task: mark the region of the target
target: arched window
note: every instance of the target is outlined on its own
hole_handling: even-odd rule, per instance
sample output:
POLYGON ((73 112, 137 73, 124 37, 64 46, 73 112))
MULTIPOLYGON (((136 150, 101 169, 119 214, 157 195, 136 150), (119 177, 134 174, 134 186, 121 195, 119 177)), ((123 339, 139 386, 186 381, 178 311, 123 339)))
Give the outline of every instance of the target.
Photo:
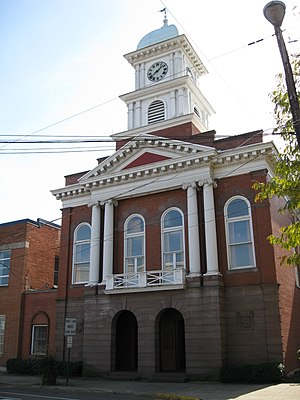
POLYGON ((245 197, 233 197, 226 203, 224 211, 225 216, 226 236, 227 244, 228 266, 229 269, 251 268, 255 267, 254 244, 253 237, 252 224, 250 203, 245 197))
POLYGON ((145 270, 145 225, 144 220, 140 215, 136 215, 136 214, 129 217, 126 221, 124 225, 124 248, 125 254, 124 267, 125 273, 132 273, 141 272, 145 270))
POLYGON ((73 283, 84 283, 88 282, 89 278, 90 260, 91 233, 91 226, 87 223, 82 223, 75 229, 74 236, 73 264, 73 283))
POLYGON ((162 100, 155 100, 149 105, 148 112, 148 124, 156 123, 156 122, 165 120, 165 108, 164 104, 162 100))
POLYGON ((161 225, 162 239, 162 269, 169 271, 175 268, 184 268, 184 233, 183 214, 179 209, 173 208, 168 210, 163 214, 162 219, 161 225))

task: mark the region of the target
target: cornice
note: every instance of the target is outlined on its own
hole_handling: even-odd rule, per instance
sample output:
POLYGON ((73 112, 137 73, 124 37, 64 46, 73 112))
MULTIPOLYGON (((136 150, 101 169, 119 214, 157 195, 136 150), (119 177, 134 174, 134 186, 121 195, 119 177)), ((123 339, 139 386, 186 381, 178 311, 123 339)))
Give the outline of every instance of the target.
POLYGON ((127 61, 133 66, 134 66, 138 63, 157 57, 157 56, 167 52, 173 51, 176 49, 181 48, 188 56, 199 74, 199 75, 203 75, 208 72, 204 65, 186 36, 183 34, 176 37, 157 43, 151 45, 146 47, 129 53, 124 55, 127 61))
MULTIPOLYGON (((168 175, 177 174, 188 171, 194 171, 208 167, 213 171, 226 167, 230 167, 231 171, 226 173, 227 177, 235 175, 244 171, 240 166, 247 166, 248 169, 259 160, 271 167, 276 161, 277 151, 273 143, 259 143, 230 150, 218 152, 215 150, 196 152, 191 151, 188 147, 183 148, 184 156, 155 163, 124 170, 109 173, 103 165, 103 170, 97 171, 91 176, 81 180, 77 185, 72 185, 51 192, 58 199, 68 199, 84 195, 91 193, 95 190, 100 190, 105 188, 132 183, 143 186, 142 181, 146 181, 150 178, 162 178, 168 175), (232 169, 235 165, 236 169, 232 169)), ((164 146, 169 145, 165 141, 164 146)), ((129 153, 132 150, 128 149, 129 153)))

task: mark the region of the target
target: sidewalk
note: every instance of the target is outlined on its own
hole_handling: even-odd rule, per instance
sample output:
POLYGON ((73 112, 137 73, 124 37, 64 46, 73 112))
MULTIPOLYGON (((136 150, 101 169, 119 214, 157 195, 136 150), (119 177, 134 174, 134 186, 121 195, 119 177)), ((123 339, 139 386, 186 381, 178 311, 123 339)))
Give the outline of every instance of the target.
MULTIPOLYGON (((188 400, 192 399, 211 400, 280 400, 300 400, 300 384, 292 384, 286 383, 275 385, 237 384, 224 384, 217 382, 194 382, 178 383, 137 381, 125 381, 105 380, 93 378, 70 378, 68 387, 66 387, 66 380, 59 378, 57 385, 62 388, 81 390, 86 390, 105 393, 130 393, 138 395, 142 398, 146 397, 170 399, 175 400, 188 400)), ((12 374, 8 374, 5 368, 0 368, 0 390, 2 385, 15 385, 28 386, 41 384, 41 377, 37 376, 29 376, 12 374)))

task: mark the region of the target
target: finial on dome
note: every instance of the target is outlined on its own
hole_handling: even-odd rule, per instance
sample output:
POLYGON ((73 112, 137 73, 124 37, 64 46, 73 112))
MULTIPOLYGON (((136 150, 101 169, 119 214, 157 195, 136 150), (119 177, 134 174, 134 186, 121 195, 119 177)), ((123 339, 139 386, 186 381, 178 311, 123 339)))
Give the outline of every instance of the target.
POLYGON ((164 12, 164 15, 163 26, 168 26, 167 13, 167 9, 166 7, 161 10, 158 11, 160 12, 164 12))

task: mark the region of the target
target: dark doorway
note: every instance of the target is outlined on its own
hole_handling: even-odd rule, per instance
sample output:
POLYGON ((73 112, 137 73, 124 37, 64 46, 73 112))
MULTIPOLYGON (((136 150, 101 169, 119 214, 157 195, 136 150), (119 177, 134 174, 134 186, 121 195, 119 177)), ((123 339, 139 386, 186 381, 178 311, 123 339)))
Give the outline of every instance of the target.
POLYGON ((185 372, 185 345, 184 322, 182 315, 176 309, 169 309, 164 311, 160 318, 159 325, 160 361, 160 366, 161 372, 185 372))
POLYGON ((137 323, 136 318, 131 312, 127 311, 123 311, 119 316, 117 320, 116 327, 116 371, 137 371, 137 323))

